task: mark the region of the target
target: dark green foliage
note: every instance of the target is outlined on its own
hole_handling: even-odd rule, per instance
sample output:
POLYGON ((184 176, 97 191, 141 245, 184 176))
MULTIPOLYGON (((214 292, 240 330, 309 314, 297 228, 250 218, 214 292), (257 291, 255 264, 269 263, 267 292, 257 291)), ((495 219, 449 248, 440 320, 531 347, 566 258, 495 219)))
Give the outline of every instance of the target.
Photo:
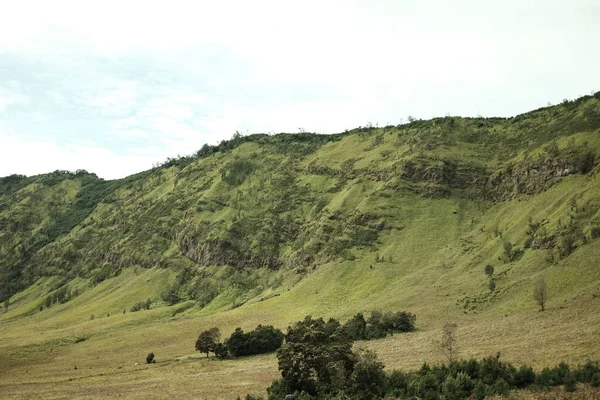
POLYGON ((512 382, 514 386, 521 389, 531 385, 535 382, 536 375, 533 369, 529 366, 523 365, 516 370, 513 376, 512 382))
POLYGON ((494 267, 491 265, 489 264, 485 266, 484 271, 486 275, 490 278, 493 276, 494 272, 494 267))
POLYGON ((510 390, 510 386, 503 378, 499 378, 495 383, 492 388, 494 393, 501 396, 506 396, 508 395, 510 390))
POLYGON ((266 326, 258 325, 256 329, 245 334, 240 328, 236 329, 225 343, 229 351, 232 355, 238 357, 273 352, 280 348, 283 341, 284 336, 281 330, 273 328, 272 326, 266 326))
POLYGON ((321 318, 317 319, 308 316, 303 320, 289 327, 284 342, 277 354, 280 370, 288 388, 294 391, 304 391, 313 395, 317 393, 317 388, 327 388, 341 380, 347 380, 352 372, 354 365, 351 349, 352 341, 346 334, 338 322, 334 320, 325 321, 321 318), (330 366, 335 366, 335 373, 331 370, 330 366))
POLYGON ((357 354, 353 371, 350 377, 350 388, 349 392, 362 399, 382 397, 386 393, 387 385, 387 377, 383 370, 385 365, 378 360, 376 353, 368 349, 357 354))
POLYGON ((134 304, 130 310, 130 312, 136 312, 142 310, 149 310, 151 306, 152 302, 153 301, 149 298, 145 301, 141 301, 134 304))
POLYGON ((389 372, 387 380, 388 386, 388 392, 391 396, 400 397, 405 395, 407 390, 408 384, 410 377, 402 371, 398 370, 393 370, 389 372))
POLYGON ((195 345, 195 349, 203 353, 206 353, 207 357, 209 356, 209 352, 215 352, 217 349, 220 342, 220 333, 219 329, 215 327, 208 330, 202 332, 199 336, 197 340, 195 345))
POLYGON ((564 390, 568 392, 574 392, 576 389, 577 381, 575 375, 572 373, 568 373, 565 378, 564 381, 564 390))
POLYGON ((488 286, 488 287, 490 291, 494 291, 496 288, 496 284, 494 280, 492 279, 490 279, 488 286))
POLYGON ((285 399, 287 394, 292 393, 287 386, 285 379, 281 378, 272 382, 272 384, 267 388, 268 400, 278 400, 285 399))
POLYGON ((251 175, 254 168, 254 166, 250 161, 242 159, 235 159, 228 165, 221 170, 221 177, 223 181, 233 186, 238 186, 243 183, 246 178, 251 175))
POLYGON ((490 391, 488 386, 483 383, 482 381, 478 380, 475 385, 472 394, 474 400, 484 400, 486 397, 489 391, 490 391))
POLYGON ((218 343, 215 348, 214 351, 216 357, 222 360, 227 358, 229 354, 229 351, 227 345, 222 343, 218 343))
POLYGON ((362 313, 357 314, 351 319, 347 321, 343 328, 352 340, 366 340, 384 338, 388 333, 403 332, 409 332, 414 331, 415 327, 416 315, 403 311, 394 313, 390 312, 382 313, 378 311, 373 311, 368 321, 366 322, 362 313))
POLYGON ((351 319, 346 322, 343 327, 346 332, 348 336, 354 340, 365 340, 366 336, 367 323, 362 313, 358 313, 351 319))
POLYGON ((174 284, 169 287, 165 293, 163 293, 162 298, 168 305, 173 305, 178 303, 182 300, 179 293, 181 285, 177 282, 176 281, 174 284))
POLYGON ((146 358, 146 363, 148 364, 155 363, 155 356, 153 352, 152 352, 148 354, 146 358))
POLYGON ((442 394, 445 400, 462 400, 466 397, 457 378, 449 375, 445 380, 442 386, 442 394))
POLYGON ((49 308, 55 304, 62 304, 67 302, 79 295, 79 290, 72 290, 66 285, 61 287, 52 293, 47 296, 46 297, 43 304, 45 308, 49 308))
MULTIPOLYGON (((308 368, 307 374, 302 376, 305 382, 315 381, 302 388, 291 386, 286 378, 276 381, 268 388, 269 400, 282 399, 291 394, 297 398, 310 399, 320 398, 353 399, 381 399, 386 398, 409 399, 415 398, 436 400, 443 399, 464 399, 469 398, 482 400, 491 395, 506 396, 514 389, 536 388, 548 388, 563 385, 566 392, 576 390, 577 382, 589 383, 593 386, 600 386, 600 376, 598 370, 598 363, 588 362, 572 370, 565 362, 551 368, 545 368, 537 374, 531 367, 524 365, 517 368, 500 360, 499 354, 479 360, 456 360, 446 365, 437 365, 431 366, 425 363, 418 371, 407 373, 396 370, 384 373, 383 364, 378 361, 375 353, 367 351, 354 355, 354 364, 348 364, 348 369, 338 369, 335 361, 322 368, 328 372, 327 379, 317 379, 322 376, 315 367, 310 368, 308 362, 315 362, 314 358, 295 358, 295 368, 299 369, 308 368)), ((316 324, 312 320, 304 319, 304 325, 310 326, 317 325, 319 329, 309 331, 313 333, 325 331, 325 323, 321 320, 316 324)), ((299 332, 294 332, 294 338, 300 339, 299 332)), ((302 333, 308 333, 307 329, 302 329, 302 333)), ((326 336, 319 335, 323 341, 326 336)), ((332 329, 336 326, 333 322, 332 329)))
POLYGON ((600 364, 596 362, 588 361, 586 363, 577 367, 574 371, 576 378, 579 382, 587 383, 591 382, 594 376, 600 372, 600 364))

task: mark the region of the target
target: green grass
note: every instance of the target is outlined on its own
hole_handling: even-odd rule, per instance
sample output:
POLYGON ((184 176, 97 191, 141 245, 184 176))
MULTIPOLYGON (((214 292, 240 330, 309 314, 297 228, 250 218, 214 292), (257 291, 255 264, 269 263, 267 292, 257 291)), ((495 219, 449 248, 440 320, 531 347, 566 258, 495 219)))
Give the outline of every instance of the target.
POLYGON ((0 290, 22 289, 11 296, 8 312, 0 311, 0 389, 6 398, 43 398, 123 396, 133 398, 231 398, 248 393, 260 394, 278 374, 275 355, 223 361, 194 357, 194 341, 201 331, 217 325, 225 338, 238 326, 248 331, 263 323, 283 328, 307 315, 348 319, 356 313, 377 310, 405 310, 417 314, 417 332, 356 345, 375 349, 389 368, 416 368, 423 362, 442 361, 431 345, 446 321, 457 322, 460 356, 483 357, 500 351, 507 361, 543 367, 563 360, 573 363, 600 358, 600 263, 600 238, 591 239, 591 226, 600 224, 599 127, 580 110, 599 110, 597 97, 588 97, 574 103, 538 110, 513 119, 479 119, 445 118, 393 127, 356 130, 334 138, 279 136, 253 136, 211 155, 175 160, 162 167, 118 181, 105 182, 89 177, 56 174, 0 181, 0 290), (529 218, 546 221, 547 235, 559 235, 559 225, 573 224, 586 238, 572 254, 561 258, 556 249, 524 249, 523 256, 510 262, 504 259, 503 242, 509 240, 516 249, 524 246, 529 218), (514 179, 533 187, 537 179, 530 169, 540 169, 554 139, 559 150, 550 163, 568 162, 571 153, 595 152, 596 161, 591 173, 553 176, 533 194, 518 193, 514 179), (80 294, 68 302, 39 311, 39 304, 63 283, 80 294), (546 312, 539 312, 531 296, 533 282, 543 275, 551 293, 546 312), (252 175, 222 180, 221 168, 241 158, 253 164, 252 175), (191 290, 200 282, 208 282, 219 294, 202 308, 191 290), (434 174, 442 170, 475 175, 486 170, 486 180, 476 183, 434 174), (161 297, 178 280, 182 303, 168 307, 161 297), (490 293, 484 265, 494 265, 496 290, 490 293), (130 313, 131 306, 150 297, 152 309, 130 313), (408 160, 417 164, 419 179, 407 172, 408 160), (142 364, 150 351, 156 353, 157 365, 142 364), (57 237, 43 236, 48 226, 56 226, 57 237), (489 186, 490 178, 504 176, 501 184, 489 186), (68 216, 75 204, 77 224, 68 216))

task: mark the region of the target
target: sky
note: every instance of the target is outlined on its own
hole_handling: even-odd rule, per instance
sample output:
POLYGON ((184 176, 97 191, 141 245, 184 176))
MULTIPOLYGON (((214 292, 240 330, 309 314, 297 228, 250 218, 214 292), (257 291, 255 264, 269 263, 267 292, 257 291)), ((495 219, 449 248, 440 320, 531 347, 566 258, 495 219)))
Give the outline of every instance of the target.
POLYGON ((400 124, 409 116, 425 119, 445 115, 478 116, 510 116, 600 90, 600 22, 600 2, 596 0, 523 0, 485 1, 413 0, 193 1, 54 1, 0 0, 0 176, 16 173, 30 175, 61 170, 85 169, 109 180, 148 169, 169 157, 192 154, 205 143, 215 144, 239 131, 243 134, 309 131, 320 133, 334 133, 360 126, 400 124))

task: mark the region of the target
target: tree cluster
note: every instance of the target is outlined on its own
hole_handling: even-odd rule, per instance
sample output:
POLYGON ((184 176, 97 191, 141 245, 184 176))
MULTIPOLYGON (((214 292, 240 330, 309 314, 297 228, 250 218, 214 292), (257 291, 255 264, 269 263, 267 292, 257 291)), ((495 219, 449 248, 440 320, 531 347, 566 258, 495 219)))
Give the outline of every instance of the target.
POLYGON ((63 286, 57 290, 53 293, 47 296, 44 301, 39 307, 40 311, 44 308, 48 308, 55 304, 62 304, 67 302, 79 294, 78 289, 72 290, 66 286, 63 286))
POLYGON ((573 368, 565 363, 536 372, 530 366, 524 365, 518 368, 500 360, 500 354, 480 360, 455 360, 448 364, 430 366, 426 363, 417 371, 407 372, 392 370, 386 373, 383 365, 377 358, 375 353, 367 351, 348 355, 350 369, 340 373, 335 367, 335 360, 321 368, 332 372, 323 380, 317 368, 301 363, 296 364, 297 368, 308 371, 306 376, 313 377, 317 382, 312 385, 294 386, 282 369, 282 379, 274 382, 267 390, 269 400, 278 400, 290 395, 298 399, 381 399, 385 398, 408 399, 433 399, 460 400, 468 398, 481 400, 494 395, 507 396, 510 390, 527 388, 531 390, 545 390, 561 385, 565 391, 576 391, 577 383, 588 384, 594 387, 600 387, 600 363, 591 361, 573 368))
POLYGON ((403 311, 382 313, 374 310, 368 320, 365 319, 362 313, 358 313, 344 324, 343 329, 350 338, 354 340, 367 340, 383 338, 389 333, 404 332, 409 332, 414 331, 415 327, 416 315, 403 311))
POLYGON ((258 325, 256 329, 247 333, 238 327, 225 342, 225 346, 230 354, 236 357, 253 355, 273 352, 280 348, 282 344, 284 335, 280 330, 270 326, 266 326, 258 325))
POLYGON ((141 301, 136 303, 131 307, 130 312, 136 312, 142 310, 149 310, 151 306, 152 302, 153 301, 149 298, 145 301, 141 301))

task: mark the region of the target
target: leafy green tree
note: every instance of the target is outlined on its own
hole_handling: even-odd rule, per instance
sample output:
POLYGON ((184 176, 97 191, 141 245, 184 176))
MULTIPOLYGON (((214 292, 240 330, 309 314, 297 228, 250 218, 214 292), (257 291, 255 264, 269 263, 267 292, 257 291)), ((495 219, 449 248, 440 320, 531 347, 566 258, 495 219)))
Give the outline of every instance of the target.
POLYGON ((354 361, 351 350, 353 341, 348 337, 338 321, 331 319, 326 323, 322 318, 317 319, 307 316, 304 320, 290 326, 284 342, 277 355, 280 370, 288 388, 293 391, 303 391, 315 395, 318 387, 330 387, 333 378, 339 379, 339 375, 333 376, 330 364, 338 364, 337 372, 341 369, 346 380, 353 371, 354 361))
POLYGON ((492 279, 490 279, 488 286, 489 290, 493 292, 495 290, 496 286, 496 284, 494 280, 492 279))
POLYGON ((219 343, 220 337, 220 332, 218 328, 215 327, 208 330, 203 331, 199 336, 197 340, 195 345, 195 349, 203 353, 206 353, 207 357, 209 356, 209 352, 215 352, 219 343))
POLYGON ((229 353, 228 347, 224 344, 222 343, 218 343, 214 351, 214 352, 216 356, 217 357, 222 360, 228 357, 229 353))
POLYGON ((487 276, 491 279, 494 273, 494 269, 493 265, 489 264, 487 266, 486 264, 484 271, 487 276))
POLYGON ((232 355, 238 357, 272 352, 281 347, 284 335, 280 330, 270 326, 266 326, 258 325, 256 329, 245 334, 241 328, 237 328, 226 341, 227 346, 232 355))
POLYGON ((384 371, 384 364, 377 359, 377 354, 370 350, 364 350, 359 352, 356 356, 354 368, 350 378, 351 387, 353 392, 360 398, 364 398, 381 397, 385 394, 387 385, 387 377, 384 371))
POLYGON ((346 322, 343 327, 346 332, 351 339, 355 340, 362 340, 366 339, 366 333, 367 323, 362 313, 358 313, 351 319, 346 322))

